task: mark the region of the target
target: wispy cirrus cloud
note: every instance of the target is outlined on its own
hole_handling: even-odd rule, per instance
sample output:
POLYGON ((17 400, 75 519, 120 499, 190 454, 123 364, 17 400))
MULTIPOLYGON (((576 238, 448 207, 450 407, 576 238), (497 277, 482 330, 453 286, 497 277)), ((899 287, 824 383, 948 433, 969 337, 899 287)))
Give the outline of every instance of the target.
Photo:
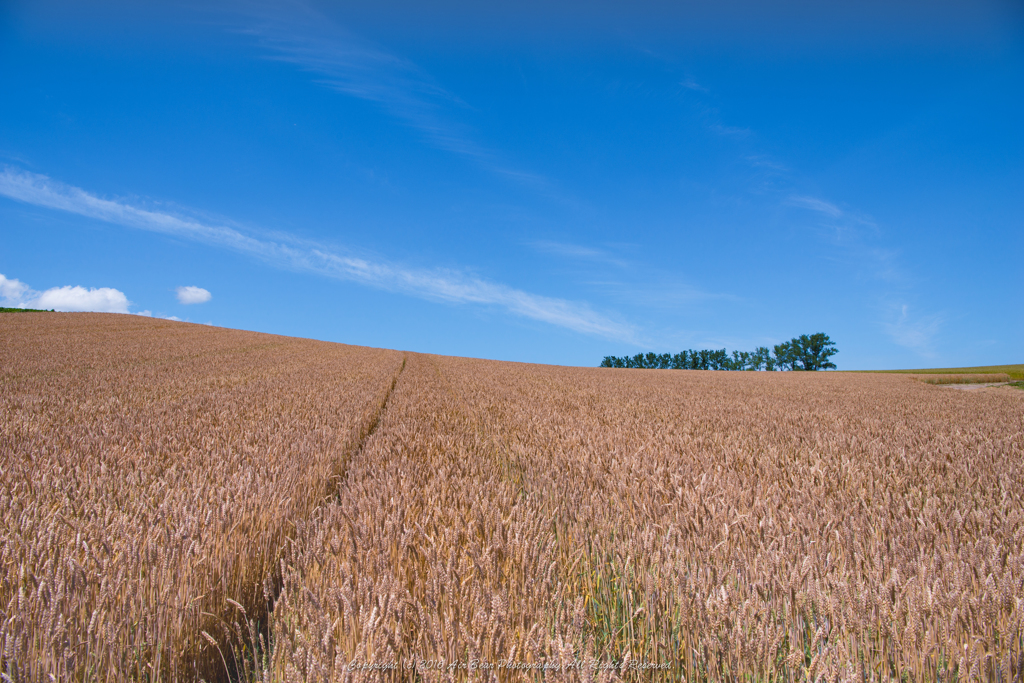
POLYGON ((883 313, 878 323, 884 333, 894 343, 927 358, 935 357, 935 341, 939 336, 946 318, 944 313, 915 312, 908 304, 895 302, 914 298, 913 292, 916 280, 901 263, 899 250, 880 245, 880 229, 873 218, 820 198, 808 195, 791 195, 784 200, 785 205, 816 213, 818 227, 835 248, 833 259, 850 263, 862 276, 883 284, 879 305, 883 313))
POLYGON ((678 273, 670 272, 618 256, 613 250, 556 241, 538 240, 529 243, 536 251, 576 263, 582 273, 579 283, 592 291, 599 292, 603 298, 634 309, 642 309, 660 314, 687 309, 711 301, 738 303, 742 298, 727 293, 711 292, 693 285, 680 277, 678 273))
POLYGON ((688 77, 678 84, 687 89, 707 93, 708 89, 700 84, 692 77, 688 77))
POLYGON ((944 316, 940 314, 920 315, 912 315, 910 306, 906 304, 895 304, 890 307, 887 321, 883 323, 883 328, 887 335, 898 345, 911 350, 925 357, 931 357, 935 355, 933 344, 944 322, 944 316))
POLYGON ((536 251, 547 254, 564 257, 569 259, 586 261, 601 264, 611 265, 621 268, 628 268, 630 263, 626 260, 616 256, 605 250, 581 245, 545 240, 538 240, 529 243, 536 251))
POLYGON ((752 167, 766 170, 778 173, 785 172, 790 172, 790 168, 766 154, 760 153, 747 155, 745 159, 752 167))
POLYGON ((443 108, 454 105, 466 107, 459 99, 439 85, 415 64, 366 41, 302 4, 291 4, 285 12, 267 8, 249 14, 249 24, 236 30, 254 38, 267 52, 268 58, 291 64, 318 77, 318 83, 334 91, 378 104, 389 114, 421 132, 429 142, 442 149, 473 157, 483 157, 490 154, 473 140, 468 129, 444 116, 443 108))
POLYGON ((590 335, 631 342, 637 338, 633 326, 593 311, 587 304, 535 294, 449 269, 420 269, 406 267, 379 259, 370 259, 339 253, 323 245, 282 233, 251 235, 237 227, 212 224, 208 221, 140 207, 126 201, 101 198, 80 188, 55 181, 45 176, 5 166, 0 173, 0 195, 33 205, 67 212, 123 226, 180 237, 254 256, 276 267, 302 271, 441 302, 498 306, 513 314, 590 335))
POLYGON ((289 63, 315 76, 320 85, 342 94, 375 103, 388 115, 419 132, 427 143, 439 149, 468 158, 490 171, 525 185, 550 192, 550 182, 541 175, 510 167, 497 152, 481 143, 472 127, 459 120, 459 116, 472 111, 472 107, 438 83, 425 71, 413 62, 358 36, 308 5, 300 2, 253 5, 245 10, 236 31, 254 38, 266 50, 268 59, 289 63))
POLYGON ((737 303, 743 299, 733 294, 721 292, 711 292, 692 285, 673 276, 662 273, 642 280, 609 279, 589 281, 588 285, 599 290, 607 297, 622 304, 635 306, 641 301, 643 307, 650 310, 673 310, 713 301, 737 303))
MULTIPOLYGON (((876 323, 895 344, 926 356, 934 355, 933 347, 945 320, 944 313, 913 313, 908 305, 895 305, 890 302, 912 298, 916 279, 901 262, 899 250, 886 246, 882 229, 873 217, 846 204, 817 196, 801 187, 798 172, 759 145, 756 131, 727 125, 718 109, 707 105, 702 112, 708 128, 719 135, 733 139, 746 163, 755 171, 750 196, 765 197, 773 210, 781 209, 789 223, 811 234, 826 248, 821 254, 822 258, 839 263, 861 280, 874 281, 882 285, 882 291, 877 293, 877 304, 885 312, 876 323)), ((698 290, 691 294, 685 286, 680 289, 666 288, 667 292, 679 291, 681 296, 666 296, 665 301, 694 299, 703 294, 698 290)), ((691 78, 680 84, 694 91, 708 92, 691 78)))
POLYGON ((834 239, 849 246, 860 245, 867 254, 872 255, 884 252, 884 249, 868 248, 867 241, 877 241, 881 232, 875 219, 871 216, 853 209, 841 207, 836 203, 815 196, 791 194, 782 201, 783 205, 805 210, 817 214, 820 226, 829 229, 834 239))
POLYGON ((751 135, 752 131, 749 128, 725 125, 720 123, 711 123, 708 128, 713 132, 719 135, 736 139, 743 139, 751 135))
POLYGON ((844 212, 834 204, 818 198, 807 196, 790 196, 786 202, 788 205, 801 208, 820 213, 832 218, 839 218, 843 216, 844 212))

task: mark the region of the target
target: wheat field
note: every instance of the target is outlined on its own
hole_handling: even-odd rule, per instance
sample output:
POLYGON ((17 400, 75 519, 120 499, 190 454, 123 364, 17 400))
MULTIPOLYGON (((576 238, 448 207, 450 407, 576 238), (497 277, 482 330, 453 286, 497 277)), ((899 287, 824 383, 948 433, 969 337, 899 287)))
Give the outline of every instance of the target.
POLYGON ((988 373, 986 374, 924 374, 912 375, 916 380, 931 384, 968 384, 991 383, 1003 383, 1010 382, 1012 378, 1007 373, 988 373))
POLYGON ((898 375, 827 373, 729 373, 553 367, 402 353, 107 314, 26 314, 0 317, 0 518, 3 522, 0 579, 0 672, 10 681, 616 681, 1021 681, 1024 660, 1024 392, 1005 386, 960 393, 898 375))

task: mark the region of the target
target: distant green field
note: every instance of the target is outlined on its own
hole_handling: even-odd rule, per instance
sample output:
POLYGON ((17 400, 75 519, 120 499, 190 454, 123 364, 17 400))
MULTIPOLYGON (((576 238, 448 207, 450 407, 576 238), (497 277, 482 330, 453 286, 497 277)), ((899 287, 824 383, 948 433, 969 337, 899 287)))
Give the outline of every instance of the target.
POLYGON ((991 374, 1004 373, 1014 379, 1024 379, 1024 364, 1018 364, 1016 365, 982 366, 953 368, 941 368, 902 370, 869 371, 884 373, 915 374, 991 374))
POLYGON ((14 308, 12 307, 0 307, 0 312, 55 312, 51 309, 49 310, 41 309, 14 308))

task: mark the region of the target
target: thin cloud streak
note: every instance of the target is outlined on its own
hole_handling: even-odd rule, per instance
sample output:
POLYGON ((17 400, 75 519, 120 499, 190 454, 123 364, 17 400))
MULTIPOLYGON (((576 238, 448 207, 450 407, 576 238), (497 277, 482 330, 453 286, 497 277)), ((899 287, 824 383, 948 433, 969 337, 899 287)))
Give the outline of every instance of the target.
POLYGON ((708 126, 710 130, 722 136, 740 139, 748 137, 752 131, 748 128, 729 126, 718 123, 713 123, 708 126))
POLYGON ((47 176, 5 167, 0 175, 0 194, 25 203, 68 212, 120 225, 180 236, 263 256, 272 255, 275 246, 246 236, 231 228, 206 225, 190 219, 138 208, 122 202, 102 199, 79 188, 54 181, 47 176))
POLYGON ((818 230, 824 231, 819 234, 867 269, 876 280, 892 283, 907 282, 909 279, 899 265, 899 252, 894 250, 877 246, 876 240, 880 233, 878 226, 872 217, 841 208, 835 204, 820 198, 807 195, 791 195, 784 200, 784 205, 812 212, 819 216, 818 230))
POLYGON ((893 306, 890 312, 891 320, 883 324, 883 329, 896 344, 913 351, 924 357, 934 357, 933 343, 944 321, 944 317, 940 314, 936 314, 914 317, 910 316, 910 307, 906 304, 893 306), (899 313, 895 314, 897 308, 899 313))
POLYGON ((537 251, 570 260, 580 264, 585 273, 579 284, 599 292, 605 300, 614 301, 634 309, 642 309, 662 314, 668 311, 677 312, 682 309, 688 309, 709 301, 741 302, 741 298, 730 294, 705 291, 680 279, 677 273, 669 273, 645 265, 641 267, 630 261, 614 257, 606 250, 575 244, 543 240, 527 243, 537 251), (618 269, 617 273, 610 272, 608 265, 618 269))
POLYGON ((275 239, 253 237, 231 227, 212 225, 198 220, 140 208, 123 201, 102 199, 79 188, 54 181, 45 176, 5 166, 0 174, 0 195, 32 205, 59 210, 123 226, 185 238, 255 256, 274 266, 303 271, 441 302, 500 306, 513 314, 582 333, 621 341, 634 342, 637 334, 632 327, 594 312, 586 304, 538 295, 450 270, 411 269, 385 262, 337 254, 320 245, 281 233, 274 233, 275 239))
POLYGON ((683 87, 687 89, 705 93, 709 92, 707 88, 702 86, 691 77, 689 77, 679 83, 683 87))
POLYGON ((274 6, 258 11, 248 10, 249 24, 236 31, 255 38, 270 54, 269 59, 288 63, 320 77, 318 84, 337 92, 375 103, 389 115, 421 133, 426 141, 434 147, 471 159, 492 172, 528 186, 550 191, 549 181, 538 175, 508 167, 495 152, 480 144, 470 127, 455 120, 451 114, 451 108, 470 110, 468 105, 437 83, 414 63, 391 53, 353 34, 303 3, 292 3, 285 12, 274 6))
MULTIPOLYGON (((915 279, 901 265, 898 250, 881 246, 882 231, 873 217, 801 191, 792 180, 793 170, 755 145, 748 145, 743 158, 753 168, 758 170, 762 177, 760 193, 773 197, 780 207, 788 207, 812 213, 817 238, 833 247, 836 252, 827 258, 851 263, 871 279, 905 290, 902 294, 890 292, 883 297, 904 296, 914 287, 915 279)), ((943 314, 911 316, 907 305, 889 306, 889 312, 878 325, 894 343, 926 357, 934 357, 933 346, 945 321, 943 314)), ((703 112, 709 128, 714 132, 740 140, 748 136, 756 137, 752 129, 730 127, 722 124, 718 109, 707 106, 703 112)), ((686 87, 697 82, 689 79, 681 84, 686 87)))
POLYGON ((844 212, 832 203, 817 198, 806 196, 790 196, 787 201, 789 205, 821 213, 832 218, 839 218, 843 216, 844 212))
POLYGON ((674 309, 710 301, 724 301, 734 303, 744 301, 741 297, 726 293, 707 292, 684 282, 665 278, 655 282, 628 282, 617 280, 592 281, 587 284, 604 292, 607 296, 626 304, 641 302, 645 309, 674 309))
POLYGON ((587 261, 612 265, 621 268, 627 268, 631 265, 628 261, 612 256, 603 250, 574 244, 557 242, 545 240, 539 240, 528 243, 537 251, 547 254, 565 257, 570 259, 587 261))

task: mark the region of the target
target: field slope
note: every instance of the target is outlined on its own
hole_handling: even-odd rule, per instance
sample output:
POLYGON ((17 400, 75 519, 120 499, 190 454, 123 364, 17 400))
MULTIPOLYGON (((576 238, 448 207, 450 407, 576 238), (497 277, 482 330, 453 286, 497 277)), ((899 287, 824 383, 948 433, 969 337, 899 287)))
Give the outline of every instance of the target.
POLYGON ((980 366, 953 368, 940 368, 905 370, 868 371, 892 374, 922 374, 947 375, 962 374, 966 375, 985 374, 1005 374, 1014 379, 1024 379, 1024 363, 1014 365, 980 366))
POLYGON ((1005 387, 953 392, 896 374, 651 371, 553 367, 383 351, 118 315, 50 313, 0 318, 0 510, 3 562, 0 568, 0 670, 13 680, 95 680, 606 680, 1019 680, 1024 632, 1024 392, 1005 387))

